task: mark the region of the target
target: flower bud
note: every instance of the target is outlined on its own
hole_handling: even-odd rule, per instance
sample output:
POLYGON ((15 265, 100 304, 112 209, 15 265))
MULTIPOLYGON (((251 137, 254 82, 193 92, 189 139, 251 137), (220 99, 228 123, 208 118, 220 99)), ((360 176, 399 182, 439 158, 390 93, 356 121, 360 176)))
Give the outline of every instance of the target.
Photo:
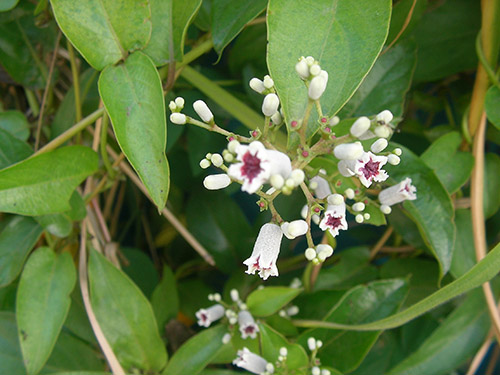
POLYGON ((378 153, 384 150, 387 146, 388 145, 388 141, 384 138, 380 138, 372 144, 370 150, 374 153, 378 153))
POLYGON ((283 121, 282 117, 279 111, 278 111, 273 115, 271 117, 271 121, 276 125, 280 125, 283 121))
POLYGON ((305 256, 307 260, 311 261, 316 258, 316 254, 317 256, 315 249, 311 248, 307 248, 305 252, 305 256))
POLYGON ((398 165, 400 163, 400 159, 397 155, 391 154, 389 155, 388 156, 388 163, 392 165, 398 165))
POLYGON ((312 215, 312 220, 314 224, 319 225, 320 221, 320 216, 316 214, 312 215))
POLYGON ((330 370, 326 369, 322 369, 321 371, 321 375, 331 375, 331 374, 330 370))
POLYGON ((296 237, 304 235, 308 230, 309 228, 307 222, 303 220, 296 220, 291 222, 290 222, 288 226, 288 233, 295 238, 296 237))
POLYGON ((354 199, 355 195, 355 193, 353 189, 349 188, 344 191, 344 192, 347 198, 350 199, 354 199))
POLYGON ((382 138, 388 138, 391 136, 392 132, 390 128, 386 125, 380 125, 382 126, 377 126, 374 131, 376 136, 382 138))
POLYGON ((309 69, 309 71, 311 75, 316 76, 320 74, 321 72, 321 68, 319 64, 313 64, 309 69))
POLYGON ((172 113, 170 116, 170 120, 172 123, 181 125, 186 123, 187 119, 185 114, 179 113, 172 113))
POLYGON ((228 186, 231 182, 231 180, 227 174, 217 174, 213 175, 206 176, 203 182, 204 185, 206 189, 211 190, 217 190, 222 189, 228 186))
POLYGON ((337 125, 340 121, 339 117, 337 116, 332 117, 329 121, 329 125, 333 126, 337 125))
POLYGON ((169 108, 172 112, 177 110, 177 107, 174 101, 170 101, 169 104, 169 108))
POLYGON ((303 58, 301 58, 299 62, 295 65, 295 69, 297 73, 300 77, 301 78, 305 80, 306 79, 309 77, 309 68, 307 63, 305 59, 303 58))
POLYGON ((296 169, 294 170, 293 170, 290 177, 294 181, 295 185, 296 186, 300 185, 304 180, 305 176, 304 172, 300 169, 296 169))
POLYGON ((262 111, 265 116, 271 116, 275 114, 278 110, 279 103, 279 99, 277 95, 273 93, 272 93, 265 96, 262 107, 262 111))
POLYGON ((210 161, 206 159, 202 159, 199 164, 202 169, 206 169, 211 166, 211 162, 210 161))
POLYGON ((311 370, 311 374, 314 375, 320 375, 321 373, 320 368, 318 366, 314 366, 311 370))
POLYGON ((264 76, 263 84, 266 89, 271 89, 274 85, 274 81, 272 79, 269 75, 265 75, 267 76, 264 76))
POLYGON ((285 347, 281 347, 279 351, 279 354, 284 357, 286 357, 288 353, 287 348, 285 347))
POLYGON ((368 213, 365 213, 363 216, 365 220, 369 220, 371 217, 372 216, 368 213))
POLYGON ((329 257, 333 254, 333 249, 330 245, 326 244, 320 244, 316 246, 316 251, 318 255, 318 259, 322 262, 323 262, 329 257))
POLYGON ((363 116, 363 117, 358 118, 353 124, 350 129, 350 133, 355 137, 359 137, 363 134, 369 129, 371 125, 371 121, 367 117, 363 116))
POLYGON ((308 218, 307 217, 307 216, 309 209, 307 204, 303 206, 301 210, 301 217, 304 219, 308 218))
POLYGON ((393 115, 390 110, 385 110, 376 115, 376 121, 381 124, 388 124, 392 121, 393 117, 393 115))
POLYGON ((391 213, 392 210, 390 206, 386 205, 385 206, 384 204, 380 206, 380 208, 381 212, 387 215, 391 213))
POLYGON ((184 98, 180 97, 177 97, 175 100, 175 105, 180 109, 184 108, 185 102, 184 98))
POLYGON ((193 103, 193 107, 196 112, 201 119, 205 122, 208 123, 212 121, 213 119, 213 115, 212 113, 204 101, 200 100, 197 100, 197 101, 193 103))
POLYGON ((365 208, 365 204, 362 202, 358 202, 354 204, 353 203, 352 209, 357 212, 360 212, 364 210, 365 208))
POLYGON ((239 301, 239 294, 237 289, 231 289, 230 294, 230 296, 233 302, 235 302, 239 301))
POLYGON ((313 337, 309 337, 307 340, 307 343, 309 350, 314 351, 316 348, 316 341, 313 337))
POLYGON ((312 79, 309 86, 308 92, 309 98, 313 100, 317 100, 321 97, 325 90, 327 85, 327 78, 320 74, 312 79))
POLYGON ((265 89, 264 82, 257 78, 252 78, 249 83, 250 88, 251 88, 258 93, 261 94, 265 91, 266 87, 265 89))
POLYGON ((283 177, 279 174, 275 174, 270 177, 270 182, 271 186, 277 190, 280 190, 283 186, 285 181, 283 177))
POLYGON ((305 59, 306 62, 309 67, 313 65, 315 62, 315 61, 314 57, 310 56, 307 56, 305 59))
POLYGON ((220 167, 223 163, 223 159, 221 155, 216 153, 212 155, 210 159, 212 163, 215 167, 220 167))
POLYGON ((401 156, 402 152, 402 149, 401 148, 397 148, 393 150, 393 153, 398 156, 401 156))
POLYGON ((228 143, 228 148, 227 146, 228 151, 234 154, 236 153, 238 148, 240 145, 240 144, 237 140, 233 140, 228 143))
POLYGON ((347 143, 338 145, 334 149, 334 153, 335 157, 341 160, 354 160, 360 158, 364 151, 362 145, 359 141, 354 143, 347 143))
POLYGON ((344 203, 344 199, 342 195, 338 194, 332 194, 327 197, 327 201, 329 205, 333 205, 337 206, 342 204, 344 203))
POLYGON ((231 340, 231 334, 227 333, 223 336, 222 341, 222 342, 224 345, 228 344, 231 340))
POLYGON ((362 214, 359 214, 355 216, 355 221, 358 223, 363 223, 364 219, 364 218, 362 214))

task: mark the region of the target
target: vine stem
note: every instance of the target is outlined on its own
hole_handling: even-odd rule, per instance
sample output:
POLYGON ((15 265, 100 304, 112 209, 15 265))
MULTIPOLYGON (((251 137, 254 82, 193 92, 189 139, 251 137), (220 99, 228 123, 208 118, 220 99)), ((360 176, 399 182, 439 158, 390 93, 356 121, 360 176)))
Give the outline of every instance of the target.
POLYGON ((80 92, 80 87, 79 74, 78 67, 76 62, 76 58, 73 46, 69 40, 67 40, 67 45, 70 61, 72 76, 74 89, 75 109, 75 114, 76 122, 81 121, 82 117, 81 101, 80 92))
POLYGON ((381 56, 387 52, 399 39, 407 28, 411 20, 417 1, 418 0, 413 0, 412 6, 411 7, 406 18, 402 27, 398 33, 388 46, 381 52, 380 56, 381 56))
POLYGON ((467 375, 474 375, 480 366, 488 352, 489 349, 492 343, 494 334, 493 329, 491 329, 488 334, 486 339, 474 357, 472 361, 466 374, 467 375))
POLYGON ((37 129, 35 139, 35 143, 34 150, 37 151, 40 141, 41 131, 45 106, 51 82, 56 60, 57 55, 57 51, 59 47, 60 42, 62 33, 59 31, 56 41, 48 75, 44 92, 41 103, 40 114, 38 118, 37 129))
MULTIPOLYGON (((474 241, 476 258, 478 262, 486 256, 487 249, 485 223, 483 204, 484 182, 484 147, 486 127, 486 113, 483 112, 476 134, 474 138, 473 151, 475 162, 471 180, 471 204, 472 224, 474 241)), ((491 285, 488 281, 482 285, 493 327, 498 342, 500 342, 500 318, 491 285)))
POLYGON ((387 229, 372 249, 370 253, 370 260, 374 259, 377 254, 381 249, 387 241, 391 235, 393 231, 393 227, 391 226, 387 228, 387 229))

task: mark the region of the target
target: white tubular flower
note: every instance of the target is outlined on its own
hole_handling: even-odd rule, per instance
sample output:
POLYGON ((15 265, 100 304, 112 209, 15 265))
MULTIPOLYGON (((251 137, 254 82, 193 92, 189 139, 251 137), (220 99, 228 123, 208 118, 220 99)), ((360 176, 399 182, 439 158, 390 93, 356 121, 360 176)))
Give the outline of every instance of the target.
POLYGON ((296 220, 289 223, 288 222, 284 222, 281 226, 283 233, 288 239, 292 240, 299 236, 306 234, 309 228, 307 222, 303 220, 296 220))
POLYGON ((391 154, 389 155, 388 156, 388 163, 392 165, 398 165, 400 163, 400 159, 397 155, 391 154))
POLYGON ((355 173, 349 169, 345 160, 340 160, 337 166, 340 174, 345 177, 350 177, 354 175, 355 173))
POLYGON ((414 200, 417 198, 416 193, 416 187, 412 185, 412 180, 409 178, 407 178, 398 184, 383 190, 379 193, 379 200, 381 204, 387 206, 391 206, 397 204, 406 200, 414 200))
POLYGON ((198 100, 193 103, 193 107, 195 111, 202 120, 207 123, 211 122, 213 119, 213 115, 206 103, 202 100, 198 100))
POLYGON ((271 121, 276 125, 280 125, 283 121, 282 117, 279 111, 278 111, 273 115, 271 117, 271 121))
POLYGON ((380 138, 372 144, 370 148, 373 153, 378 153, 384 150, 388 145, 388 141, 384 138, 380 138))
POLYGON ((361 182, 364 186, 368 188, 374 181, 379 182, 385 181, 389 176, 386 171, 382 170, 383 165, 387 163, 387 156, 377 156, 370 152, 366 152, 357 160, 350 160, 346 162, 347 168, 355 173, 359 178, 361 182))
POLYGON ((175 100, 175 104, 177 108, 182 109, 184 107, 185 103, 185 102, 184 98, 180 97, 177 97, 175 100))
POLYGON ((187 118, 185 114, 179 113, 172 113, 170 116, 170 120, 172 123, 181 125, 186 124, 187 118))
POLYGON ((253 339, 256 338, 257 332, 259 332, 259 329, 255 321, 250 312, 244 310, 238 313, 238 317, 239 331, 240 329, 242 339, 247 339, 245 338, 249 337, 253 339))
POLYGON ((230 177, 226 174, 216 174, 212 175, 206 176, 203 182, 204 187, 209 190, 217 190, 222 189, 230 185, 231 181, 230 177))
POLYGON ((326 244, 319 244, 318 246, 317 244, 316 250, 318 258, 321 262, 323 262, 329 257, 332 255, 333 255, 334 250, 333 249, 330 245, 326 244))
POLYGON ((339 234, 339 230, 347 230, 348 228, 347 222, 345 218, 345 214, 346 210, 345 203, 338 205, 328 205, 323 218, 318 226, 324 231, 329 230, 332 236, 335 237, 339 234))
POLYGON ((380 125, 382 126, 377 126, 374 131, 376 136, 382 138, 388 138, 391 136, 392 132, 392 131, 389 126, 385 125, 380 125))
POLYGON ((265 116, 272 116, 278 111, 279 103, 279 99, 277 95, 273 93, 270 93, 265 96, 262 106, 262 111, 265 116))
POLYGON ((295 69, 297 73, 300 77, 301 79, 306 80, 309 76, 309 67, 305 59, 302 57, 299 61, 295 66, 295 69))
POLYGON ((328 75, 323 74, 324 71, 321 71, 321 73, 313 78, 310 83, 308 91, 309 98, 313 100, 317 100, 321 97, 325 90, 327 85, 328 79, 328 75))
POLYGON ((353 124, 350 129, 350 133, 355 137, 359 137, 363 134, 369 129, 371 125, 371 121, 367 117, 363 116, 363 117, 358 118, 353 124))
POLYGON ((279 174, 285 179, 289 176, 292 170, 290 158, 287 155, 278 151, 265 149, 263 145, 258 141, 253 141, 250 145, 246 146, 241 145, 236 148, 237 158, 239 162, 231 165, 228 170, 229 176, 237 179, 243 181, 242 190, 251 194, 256 192, 264 183, 268 182, 271 176, 279 174))
POLYGON ((322 199, 326 198, 328 196, 332 194, 328 181, 319 175, 317 175, 311 179, 311 182, 317 184, 317 188, 313 189, 317 198, 322 199))
POLYGON ((385 110, 376 115, 376 120, 377 122, 383 125, 388 124, 392 121, 393 117, 393 115, 390 110, 385 110))
POLYGON ((254 374, 261 374, 266 372, 268 362, 263 358, 256 354, 250 352, 248 348, 245 347, 241 350, 237 350, 237 357, 232 363, 237 366, 246 370, 254 374))
POLYGON ((274 85, 274 81, 272 79, 269 75, 265 75, 267 76, 264 76, 263 84, 266 89, 271 89, 274 85))
POLYGON ((365 208, 365 204, 362 202, 358 202, 352 205, 352 209, 357 212, 360 212, 364 210, 365 208))
POLYGON ((257 92, 257 93, 262 94, 266 89, 264 85, 263 81, 257 78, 252 78, 249 82, 249 84, 250 88, 257 92))
POLYGON ((259 271, 259 276, 265 280, 270 276, 278 276, 278 270, 276 266, 276 261, 278 257, 283 233, 281 229, 278 225, 271 223, 267 223, 262 226, 260 230, 251 255, 251 256, 242 263, 248 266, 246 273, 251 274, 255 274, 256 271, 259 271))
POLYGON ((347 143, 338 145, 334 149, 334 153, 335 157, 341 160, 353 160, 357 159, 362 156, 363 152, 364 152, 362 144, 359 142, 352 143, 347 143))
POLYGON ((195 314, 198 321, 198 326, 209 327, 212 322, 218 320, 224 316, 224 308, 221 304, 216 304, 206 309, 202 309, 198 310, 195 314))

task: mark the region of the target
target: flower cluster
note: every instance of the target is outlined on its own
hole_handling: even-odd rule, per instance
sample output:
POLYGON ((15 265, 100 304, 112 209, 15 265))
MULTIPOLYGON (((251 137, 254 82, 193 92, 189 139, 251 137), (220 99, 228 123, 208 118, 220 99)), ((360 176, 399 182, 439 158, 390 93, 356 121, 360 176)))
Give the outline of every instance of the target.
POLYGON ((205 169, 211 166, 220 169, 221 173, 209 175, 202 182, 208 190, 222 189, 234 182, 241 184, 241 191, 259 196, 258 204, 261 210, 271 210, 272 220, 261 227, 250 257, 243 262, 249 274, 257 273, 264 281, 270 276, 278 276, 279 272, 276 264, 283 236, 290 240, 305 235, 308 245, 304 252, 305 258, 315 264, 325 262, 335 251, 328 243, 328 237, 336 237, 350 226, 348 214, 353 215, 355 224, 372 223, 374 214, 390 214, 392 206, 407 200, 416 200, 416 189, 409 177, 393 186, 386 187, 389 176, 386 166, 400 164, 402 151, 399 147, 387 152, 388 141, 394 130, 394 116, 388 109, 373 116, 341 120, 336 116, 325 116, 322 112, 320 100, 326 91, 329 75, 312 56, 300 58, 294 68, 308 90, 308 103, 302 119, 286 119, 273 79, 267 75, 262 79, 252 78, 249 84, 252 89, 263 96, 262 111, 266 119, 263 128, 250 131, 250 137, 233 134, 217 126, 212 113, 206 104, 199 99, 192 105, 202 122, 180 113, 184 107, 184 99, 177 98, 169 104, 171 112, 170 120, 177 124, 189 123, 224 135, 228 140, 227 148, 221 153, 208 153, 199 166, 205 169), (308 201, 301 211, 302 219, 287 221, 282 218, 274 206, 273 200, 280 194, 288 195, 300 188, 308 201), (314 168, 309 164, 318 156, 327 156, 336 162, 336 168, 327 170, 314 168), (286 146, 274 141, 282 123, 287 123, 288 135, 299 142, 291 142, 286 146), (315 245, 311 233, 312 223, 327 234, 321 244, 315 245), (311 120, 310 114, 314 108, 318 113, 317 123, 311 120))

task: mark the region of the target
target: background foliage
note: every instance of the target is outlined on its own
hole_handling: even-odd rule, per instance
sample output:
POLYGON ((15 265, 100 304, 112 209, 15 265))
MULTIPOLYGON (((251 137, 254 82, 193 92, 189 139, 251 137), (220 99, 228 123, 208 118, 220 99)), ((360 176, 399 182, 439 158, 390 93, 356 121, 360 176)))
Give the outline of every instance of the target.
MULTIPOLYGON (((244 346, 274 363, 282 346, 288 349, 287 367, 290 374, 311 373, 307 338, 311 336, 324 341, 317 358, 334 374, 424 374, 493 373, 499 353, 500 321, 494 301, 498 295, 500 200, 500 89, 498 67, 500 5, 498 1, 444 0, 268 1, 190 0, 88 0, 0 0, 0 373, 12 375, 193 374, 233 374, 236 351, 244 346), (250 78, 271 74, 281 99, 287 127, 303 113, 308 97, 293 68, 301 55, 314 55, 329 73, 329 85, 321 100, 331 117, 337 113, 341 119, 338 132, 347 131, 354 118, 390 109, 400 123, 391 144, 404 150, 401 165, 388 170, 394 182, 409 176, 418 190, 418 200, 405 202, 386 218, 376 210, 369 225, 357 225, 350 215, 349 230, 337 237, 335 253, 322 267, 309 266, 303 255, 305 240, 284 241, 279 261, 280 277, 265 282, 243 273, 242 261, 250 255, 259 227, 270 219, 269 213, 258 214, 256 199, 232 187, 218 192, 204 190, 199 162, 206 153, 226 147, 225 138, 193 127, 175 125, 167 121, 165 104, 179 95, 186 99, 185 114, 194 115, 191 104, 200 97, 208 103, 221 127, 243 135, 263 125, 260 97, 247 86, 250 78), (242 340, 236 333, 228 344, 222 344, 227 322, 202 330, 195 324, 195 311, 210 305, 206 295, 217 292, 229 303, 231 289, 237 289, 260 326, 259 338, 242 340), (293 305, 300 309, 293 318, 279 312, 293 305), (481 346, 494 352, 485 362, 481 346), (300 288, 290 286, 295 277, 303 282, 300 288)), ((277 206, 284 216, 297 216, 304 202, 300 195, 278 198, 277 206)), ((331 171, 337 167, 326 157, 314 161, 314 166, 331 171)), ((277 141, 293 145, 297 140, 282 133, 277 141)), ((317 229, 312 235, 319 242, 324 234, 317 229)))

